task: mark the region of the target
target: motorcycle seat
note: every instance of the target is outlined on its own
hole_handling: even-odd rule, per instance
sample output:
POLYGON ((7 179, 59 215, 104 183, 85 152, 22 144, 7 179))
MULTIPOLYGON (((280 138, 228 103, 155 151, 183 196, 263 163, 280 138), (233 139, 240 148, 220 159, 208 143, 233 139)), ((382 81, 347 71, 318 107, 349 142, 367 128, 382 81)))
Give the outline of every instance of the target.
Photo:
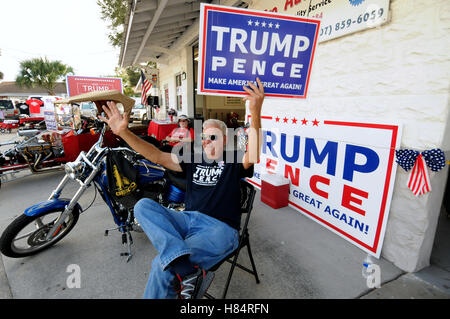
POLYGON ((166 169, 166 173, 168 178, 174 186, 185 192, 186 190, 186 180, 182 173, 177 172, 166 169))

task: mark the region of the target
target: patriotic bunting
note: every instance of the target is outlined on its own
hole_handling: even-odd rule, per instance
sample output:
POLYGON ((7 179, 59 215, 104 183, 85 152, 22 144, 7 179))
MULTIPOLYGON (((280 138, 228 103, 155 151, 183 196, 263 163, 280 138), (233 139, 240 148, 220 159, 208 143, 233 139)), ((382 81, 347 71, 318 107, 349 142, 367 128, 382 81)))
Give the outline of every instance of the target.
POLYGON ((426 162, 428 167, 433 171, 438 171, 445 167, 446 162, 445 161, 445 155, 443 151, 439 149, 431 149, 433 150, 429 150, 422 152, 422 154, 426 162))
POLYGON ((413 150, 396 150, 396 162, 406 171, 412 170, 409 176, 407 185, 416 196, 425 194, 431 191, 431 187, 429 175, 427 167, 436 172, 442 169, 445 165, 445 155, 443 151, 439 149, 434 149, 420 152, 413 150))
POLYGON ((413 193, 416 197, 420 195, 425 194, 431 191, 431 187, 428 172, 426 168, 426 164, 422 154, 419 154, 417 158, 416 162, 411 172, 409 177, 407 186, 413 193))

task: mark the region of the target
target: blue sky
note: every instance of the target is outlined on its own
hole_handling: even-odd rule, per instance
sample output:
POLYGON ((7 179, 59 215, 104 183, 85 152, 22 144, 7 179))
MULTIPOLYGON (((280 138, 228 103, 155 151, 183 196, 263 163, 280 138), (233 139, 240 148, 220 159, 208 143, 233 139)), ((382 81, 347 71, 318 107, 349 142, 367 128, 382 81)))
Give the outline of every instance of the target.
POLYGON ((73 67, 76 75, 91 76, 99 76, 114 75, 114 68, 118 65, 119 48, 114 48, 109 44, 107 22, 101 20, 100 9, 94 0, 21 0, 5 1, 1 0, 0 5, 0 70, 4 75, 4 81, 14 81, 19 71, 19 61, 36 57, 46 57, 51 60, 58 60, 73 67))

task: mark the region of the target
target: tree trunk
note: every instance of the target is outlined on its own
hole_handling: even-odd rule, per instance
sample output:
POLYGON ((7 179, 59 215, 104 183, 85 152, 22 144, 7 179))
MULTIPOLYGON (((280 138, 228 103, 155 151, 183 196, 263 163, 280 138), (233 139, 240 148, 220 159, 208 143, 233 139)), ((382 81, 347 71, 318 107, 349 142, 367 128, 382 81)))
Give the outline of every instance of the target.
POLYGON ((51 96, 55 96, 56 95, 55 92, 55 87, 46 87, 47 90, 49 95, 51 96))

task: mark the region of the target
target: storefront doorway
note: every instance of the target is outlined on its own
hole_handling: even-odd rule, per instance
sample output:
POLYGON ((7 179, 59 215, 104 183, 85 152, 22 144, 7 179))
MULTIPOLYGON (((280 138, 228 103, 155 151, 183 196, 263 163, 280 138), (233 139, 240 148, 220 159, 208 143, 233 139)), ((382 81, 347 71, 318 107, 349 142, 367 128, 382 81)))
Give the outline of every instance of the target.
POLYGON ((193 54, 193 71, 194 79, 193 77, 194 87, 194 110, 195 118, 197 118, 205 120, 211 118, 218 119, 224 121, 229 127, 234 126, 238 123, 242 126, 245 122, 245 104, 240 97, 219 96, 205 95, 197 95, 198 63, 199 56, 198 47, 198 42, 192 46, 193 54))

